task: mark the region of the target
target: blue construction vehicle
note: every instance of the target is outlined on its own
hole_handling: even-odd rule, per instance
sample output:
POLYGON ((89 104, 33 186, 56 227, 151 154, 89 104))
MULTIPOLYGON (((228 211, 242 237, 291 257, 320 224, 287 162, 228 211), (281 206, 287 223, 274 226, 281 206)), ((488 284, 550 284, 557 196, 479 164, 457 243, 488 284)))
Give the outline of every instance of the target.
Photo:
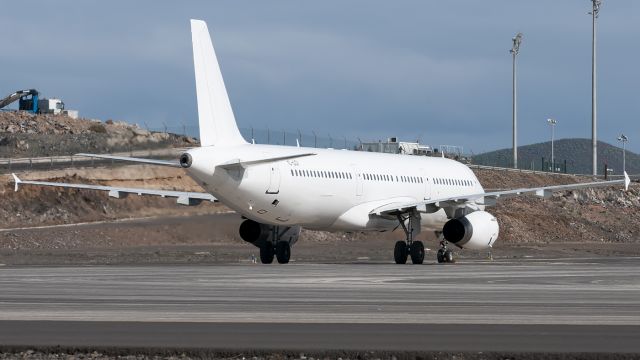
POLYGON ((35 114, 39 112, 39 92, 33 88, 28 90, 19 90, 0 100, 0 109, 1 109, 15 102, 15 101, 19 101, 19 110, 31 112, 35 114))

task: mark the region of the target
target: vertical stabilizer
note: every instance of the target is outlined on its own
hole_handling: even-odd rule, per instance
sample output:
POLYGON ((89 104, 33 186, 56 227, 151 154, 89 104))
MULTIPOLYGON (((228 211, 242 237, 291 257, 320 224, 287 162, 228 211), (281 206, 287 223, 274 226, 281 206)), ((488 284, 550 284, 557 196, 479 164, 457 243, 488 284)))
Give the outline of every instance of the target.
POLYGON ((204 21, 191 19, 191 26, 193 51, 199 122, 199 127, 201 146, 237 145, 246 143, 239 131, 233 113, 207 26, 204 21))

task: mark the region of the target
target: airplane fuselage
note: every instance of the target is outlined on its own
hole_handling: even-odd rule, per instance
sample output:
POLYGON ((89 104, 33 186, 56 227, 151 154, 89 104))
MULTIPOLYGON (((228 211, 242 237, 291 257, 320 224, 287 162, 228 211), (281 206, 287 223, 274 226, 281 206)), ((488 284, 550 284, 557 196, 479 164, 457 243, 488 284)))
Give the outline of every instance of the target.
MULTIPOLYGON (((322 149, 268 145, 245 144, 229 147, 205 147, 188 150, 193 159, 193 166, 187 169, 189 175, 223 203, 247 218, 266 224, 291 226, 298 225, 311 229, 338 231, 390 230, 398 225, 397 219, 390 217, 369 216, 371 209, 394 202, 410 202, 483 192, 483 188, 473 172, 464 164, 445 158, 376 153, 329 149, 322 149), (275 162, 227 169, 216 166, 234 161, 273 157, 294 153, 313 153, 313 155, 275 162)), ((442 209, 430 214, 422 213, 422 228, 439 231, 448 218, 442 209)))

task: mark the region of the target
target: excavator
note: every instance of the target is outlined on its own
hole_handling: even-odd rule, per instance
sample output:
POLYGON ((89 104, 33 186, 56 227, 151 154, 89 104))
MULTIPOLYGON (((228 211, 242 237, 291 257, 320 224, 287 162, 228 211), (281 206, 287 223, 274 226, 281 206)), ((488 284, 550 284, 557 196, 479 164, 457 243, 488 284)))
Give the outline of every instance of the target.
POLYGON ((39 94, 37 90, 33 89, 26 90, 19 90, 0 100, 0 109, 1 109, 15 102, 15 101, 19 101, 19 110, 28 111, 34 113, 38 113, 38 102, 39 94))

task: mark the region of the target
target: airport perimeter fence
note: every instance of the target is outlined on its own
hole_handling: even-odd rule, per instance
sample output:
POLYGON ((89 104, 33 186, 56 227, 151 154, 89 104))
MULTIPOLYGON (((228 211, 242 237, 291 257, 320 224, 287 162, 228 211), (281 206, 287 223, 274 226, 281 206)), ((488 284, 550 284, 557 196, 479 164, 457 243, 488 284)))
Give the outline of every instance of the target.
POLYGON ((574 161, 569 159, 559 159, 552 163, 542 155, 538 160, 520 160, 518 168, 514 169, 512 163, 512 159, 507 158, 487 160, 470 155, 466 157, 469 158, 474 165, 479 165, 498 168, 509 168, 513 170, 522 170, 540 172, 561 173, 570 174, 572 168, 575 168, 574 161))
MULTIPOLYGON (((313 131, 298 130, 293 132, 280 129, 241 127, 239 129, 243 137, 249 142, 253 142, 257 144, 265 144, 295 146, 321 148, 330 148, 356 150, 361 142, 351 139, 347 136, 317 133, 313 131)), ((147 128, 147 130, 157 132, 166 132, 199 138, 199 127, 183 125, 181 126, 171 126, 147 128)))

